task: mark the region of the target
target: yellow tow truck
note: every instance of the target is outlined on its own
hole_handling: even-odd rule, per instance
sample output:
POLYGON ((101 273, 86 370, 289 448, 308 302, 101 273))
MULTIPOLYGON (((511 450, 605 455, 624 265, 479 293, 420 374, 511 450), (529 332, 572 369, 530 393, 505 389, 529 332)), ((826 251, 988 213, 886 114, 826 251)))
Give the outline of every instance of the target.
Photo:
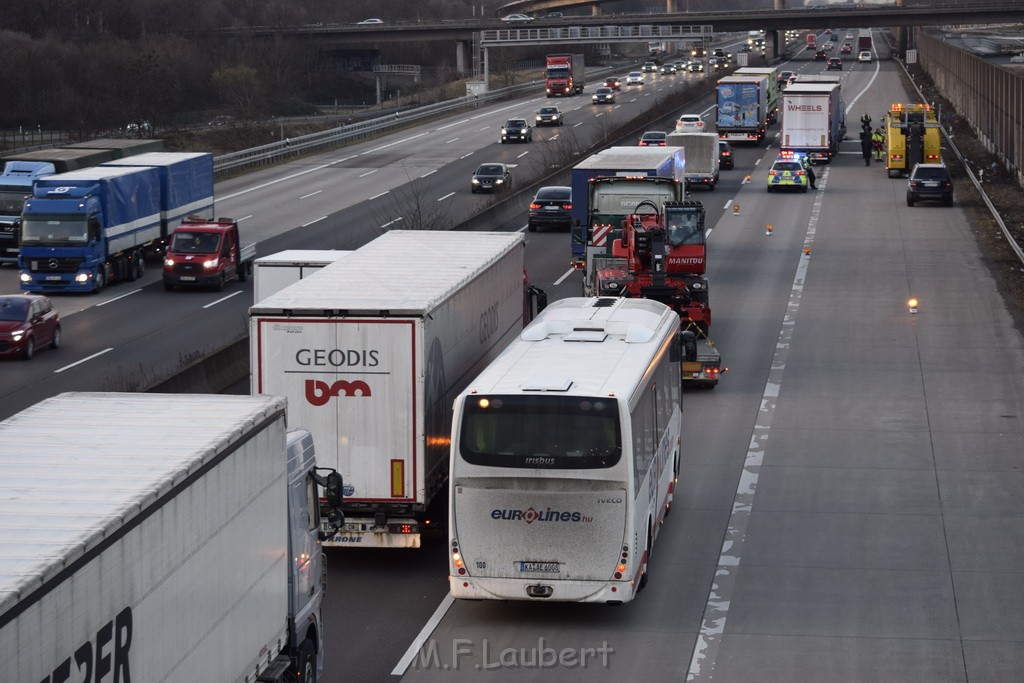
POLYGON ((893 103, 885 116, 885 126, 886 168, 889 178, 906 176, 916 163, 941 163, 941 136, 937 113, 930 105, 893 103))

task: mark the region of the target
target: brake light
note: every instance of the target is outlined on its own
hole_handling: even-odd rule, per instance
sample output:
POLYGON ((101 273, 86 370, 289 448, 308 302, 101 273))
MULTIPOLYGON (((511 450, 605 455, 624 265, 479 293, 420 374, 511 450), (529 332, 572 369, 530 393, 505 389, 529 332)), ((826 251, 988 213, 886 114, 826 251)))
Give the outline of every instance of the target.
POLYGON ((937 160, 939 159, 939 155, 930 154, 925 157, 929 160, 937 160))
POLYGON ((777 171, 774 170, 770 170, 768 174, 770 176, 772 176, 777 175, 777 171))
POLYGON ((725 152, 722 152, 722 156, 731 156, 731 152, 727 151, 723 151, 725 152))
POLYGON ((537 210, 541 208, 541 205, 537 203, 532 203, 528 206, 530 210, 537 210))
POLYGON ((805 175, 805 171, 801 170, 795 172, 797 176, 801 176, 805 175))
POLYGON ((572 208, 572 204, 564 204, 560 207, 564 210, 571 210, 572 208))

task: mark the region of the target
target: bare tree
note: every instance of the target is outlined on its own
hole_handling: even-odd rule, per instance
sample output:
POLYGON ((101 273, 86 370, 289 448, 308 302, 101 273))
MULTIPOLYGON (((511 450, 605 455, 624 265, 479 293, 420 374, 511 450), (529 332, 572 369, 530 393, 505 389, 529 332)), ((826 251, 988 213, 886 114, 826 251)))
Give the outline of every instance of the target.
POLYGON ((410 230, 449 230, 456 224, 451 211, 451 197, 440 199, 431 192, 432 184, 428 178, 414 177, 410 174, 409 167, 402 166, 408 182, 391 191, 384 200, 379 210, 374 210, 371 214, 381 234, 393 229, 410 230))

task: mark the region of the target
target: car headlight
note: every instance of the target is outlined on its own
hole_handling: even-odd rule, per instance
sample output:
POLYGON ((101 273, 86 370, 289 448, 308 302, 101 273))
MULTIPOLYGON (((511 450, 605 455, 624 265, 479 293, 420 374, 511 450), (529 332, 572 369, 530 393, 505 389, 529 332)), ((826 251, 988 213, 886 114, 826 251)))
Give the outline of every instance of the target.
POLYGON ((26 283, 31 282, 31 275, 27 273, 20 273, 19 278, 21 282, 26 283))
POLYGON ((501 134, 504 135, 506 135, 507 134, 507 130, 504 128, 501 129, 501 134))
POLYGON ((175 263, 173 259, 168 258, 164 260, 164 266, 167 267, 173 267, 175 263))
POLYGON ((536 116, 535 119, 535 121, 540 122, 542 119, 542 117, 540 116, 536 116))
POLYGON ((472 178, 472 184, 480 184, 481 181, 480 180, 476 178, 472 178))
POLYGON ((91 276, 91 273, 79 273, 74 278, 75 282, 80 283, 84 283, 88 281, 91 276))
POLYGON ((217 267, 219 260, 218 258, 212 258, 214 259, 207 260, 203 262, 203 267, 206 269, 211 269, 217 267))
POLYGON ((19 330, 12 333, 12 338, 14 342, 20 341, 23 337, 25 333, 23 330, 19 330))
POLYGON ((522 134, 526 134, 528 129, 524 128, 520 130, 521 135, 522 134))
POLYGON ((497 179, 493 182, 496 184, 501 184, 503 183, 503 179, 497 179))

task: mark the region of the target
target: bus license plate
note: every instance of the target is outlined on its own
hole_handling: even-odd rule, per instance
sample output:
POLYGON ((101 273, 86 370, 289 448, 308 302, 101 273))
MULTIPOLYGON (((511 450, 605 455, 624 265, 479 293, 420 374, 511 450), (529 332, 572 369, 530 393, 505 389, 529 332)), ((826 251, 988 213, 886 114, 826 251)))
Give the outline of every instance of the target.
POLYGON ((180 276, 180 281, 187 282, 195 281, 195 276, 180 276))
POLYGON ((519 572, 540 573, 557 573, 560 571, 558 562, 519 562, 519 572))

